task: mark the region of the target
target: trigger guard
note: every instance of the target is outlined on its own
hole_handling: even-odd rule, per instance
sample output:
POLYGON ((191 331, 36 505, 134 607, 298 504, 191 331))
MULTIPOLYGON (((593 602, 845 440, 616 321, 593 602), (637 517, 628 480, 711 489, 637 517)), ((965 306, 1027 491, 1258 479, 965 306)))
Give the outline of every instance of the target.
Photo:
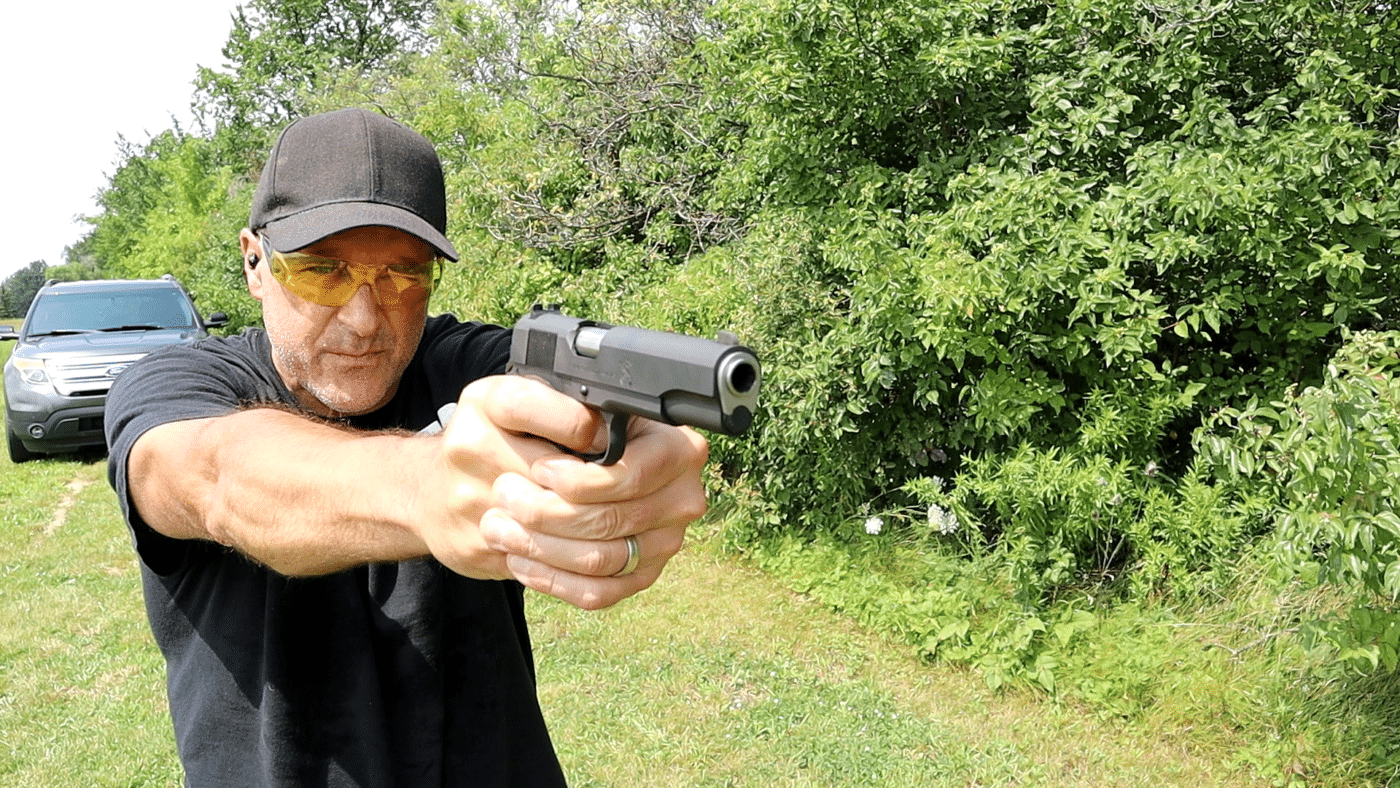
POLYGON ((629 418, 628 414, 608 412, 604 414, 608 429, 608 445, 606 451, 595 461, 599 464, 606 466, 612 465, 619 461, 625 451, 629 418))

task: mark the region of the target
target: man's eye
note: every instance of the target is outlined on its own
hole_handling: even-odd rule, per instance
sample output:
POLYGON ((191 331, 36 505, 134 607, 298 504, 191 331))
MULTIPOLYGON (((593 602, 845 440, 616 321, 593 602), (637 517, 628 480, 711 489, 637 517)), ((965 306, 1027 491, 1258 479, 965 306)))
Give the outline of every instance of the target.
POLYGON ((392 265, 388 267, 391 274, 416 278, 425 276, 431 272, 433 263, 423 263, 392 265))
POLYGON ((333 274, 342 269, 343 262, 330 258, 308 257, 294 261, 296 270, 301 273, 315 275, 326 275, 333 274))

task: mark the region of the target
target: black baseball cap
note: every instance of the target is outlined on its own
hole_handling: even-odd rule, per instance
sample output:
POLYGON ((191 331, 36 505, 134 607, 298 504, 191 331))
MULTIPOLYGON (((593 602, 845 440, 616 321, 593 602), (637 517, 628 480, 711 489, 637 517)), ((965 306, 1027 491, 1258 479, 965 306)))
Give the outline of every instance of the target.
POLYGON ((342 231, 367 226, 385 226, 405 231, 431 245, 439 254, 453 261, 459 259, 455 248, 446 237, 446 196, 441 163, 431 143, 409 127, 369 110, 351 108, 300 118, 281 133, 262 172, 252 203, 248 227, 265 235, 275 250, 296 251, 342 231))

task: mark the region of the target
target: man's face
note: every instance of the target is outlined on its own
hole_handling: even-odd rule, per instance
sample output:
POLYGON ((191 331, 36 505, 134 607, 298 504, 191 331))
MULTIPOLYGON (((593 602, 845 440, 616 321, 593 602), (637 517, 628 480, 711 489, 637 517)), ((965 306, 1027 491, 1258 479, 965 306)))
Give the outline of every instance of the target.
MULTIPOLYGON (((427 299, 390 307, 380 304, 371 286, 363 285, 347 303, 338 307, 319 305, 294 295, 272 276, 270 260, 245 268, 250 293, 262 303, 263 320, 272 345, 274 361, 280 376, 305 408, 325 416, 357 415, 370 412, 385 404, 395 394, 402 374, 413 357, 422 334, 427 312, 427 299)), ((366 227, 344 231, 298 251, 370 266, 384 266, 429 261, 435 256, 432 247, 412 235, 388 227, 366 227)), ((252 254, 262 257, 256 236, 245 228, 240 238, 245 261, 252 254)))

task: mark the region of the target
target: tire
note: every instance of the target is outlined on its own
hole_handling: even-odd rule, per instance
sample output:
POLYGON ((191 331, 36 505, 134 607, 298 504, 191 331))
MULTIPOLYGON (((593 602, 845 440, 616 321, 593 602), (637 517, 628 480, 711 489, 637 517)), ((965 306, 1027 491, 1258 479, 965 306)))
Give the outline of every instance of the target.
POLYGON ((17 464, 36 459, 39 455, 28 450, 20 440, 18 436, 6 428, 6 433, 8 440, 8 450, 11 461, 17 464))

